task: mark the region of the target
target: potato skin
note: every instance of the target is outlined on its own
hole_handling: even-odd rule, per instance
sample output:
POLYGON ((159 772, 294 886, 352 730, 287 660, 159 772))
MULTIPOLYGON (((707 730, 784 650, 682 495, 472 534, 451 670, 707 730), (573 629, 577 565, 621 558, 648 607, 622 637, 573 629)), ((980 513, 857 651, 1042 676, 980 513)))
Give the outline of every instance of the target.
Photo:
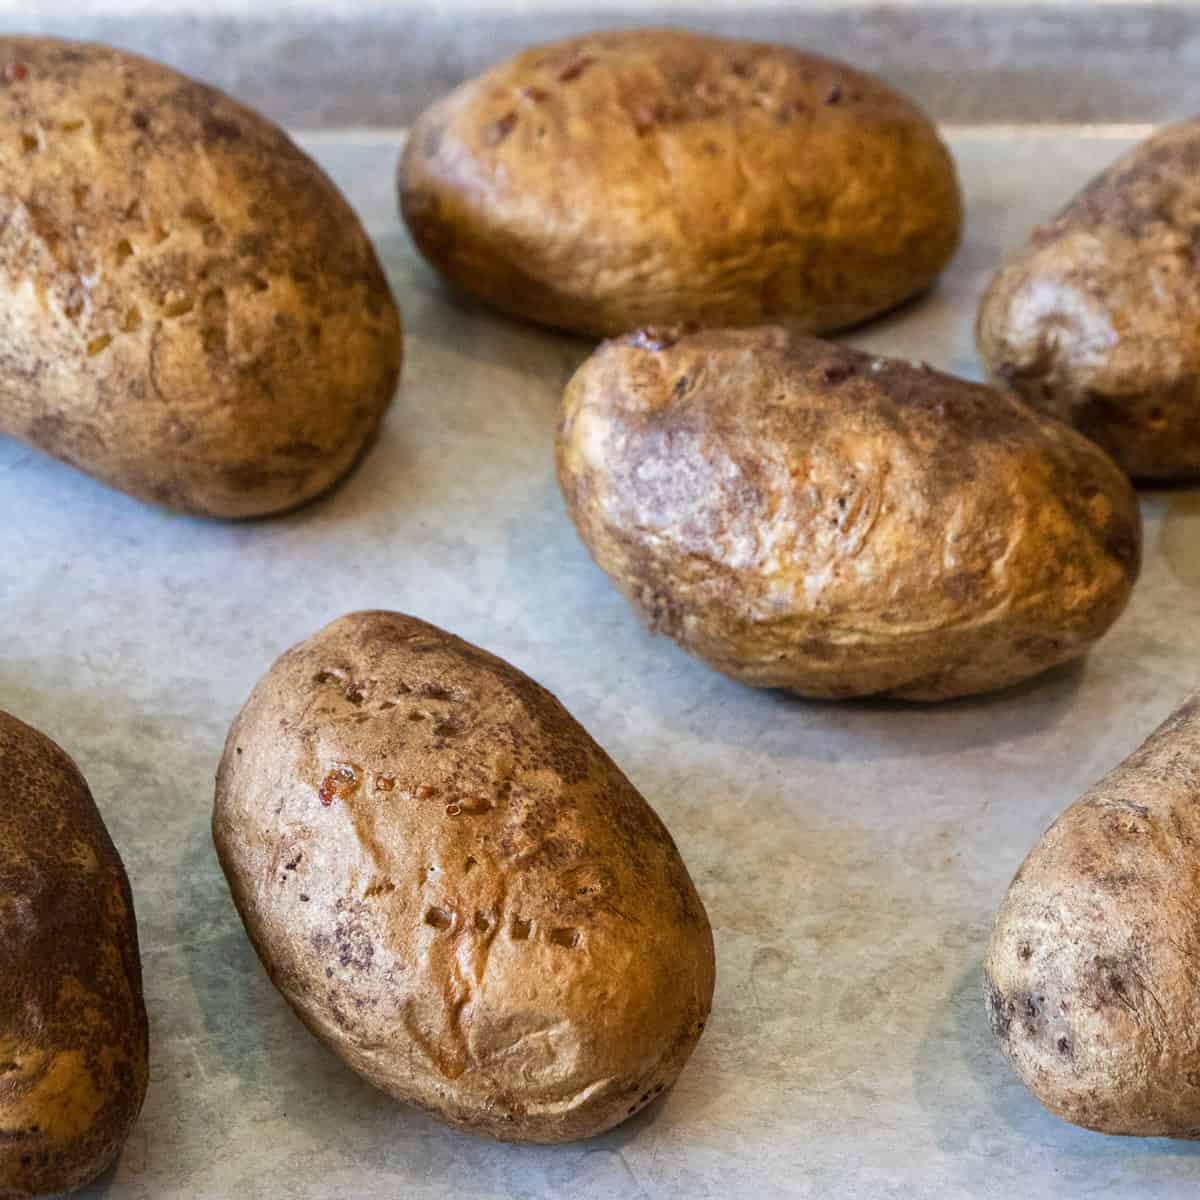
POLYGON ((1200 118, 1165 128, 1132 149, 1101 174, 997 272, 981 301, 977 324, 978 350, 989 372, 1034 405, 1073 424, 1104 447, 1132 476, 1150 481, 1200 477, 1200 273, 1195 260, 1195 212, 1200 203, 1200 118))
POLYGON ((456 287, 510 315, 589 335, 615 335, 645 324, 691 320, 706 325, 750 325, 782 317, 808 330, 830 330, 859 322, 930 286, 959 243, 962 203, 952 160, 928 119, 914 104, 864 72, 796 49, 668 29, 600 32, 530 49, 461 86, 416 121, 400 164, 399 186, 402 214, 421 253, 456 287))
POLYGON ((327 489, 350 468, 377 426, 397 383, 401 352, 399 316, 371 244, 351 209, 320 169, 273 124, 221 94, 151 61, 101 46, 42 38, 0 38, 0 355, 0 429, 142 499, 191 513, 222 517, 251 517, 294 507, 327 489))
POLYGON ((73 1190, 98 1176, 118 1154, 141 1108, 147 1084, 148 1031, 132 896, 126 874, 85 782, 72 760, 51 740, 8 714, 0 711, 0 776, 5 786, 0 812, 0 933, 3 937, 4 971, 0 975, 0 1198, 23 1198, 73 1190))
POLYGON ((1129 483, 1105 455, 1079 434, 998 391, 898 361, 879 359, 776 327, 692 333, 647 330, 603 344, 579 369, 565 391, 557 447, 558 477, 570 517, 595 560, 648 623, 718 670, 744 682, 828 699, 880 694, 913 700, 939 700, 1006 686, 1081 654, 1120 614, 1140 567, 1140 515, 1129 483))
POLYGON ((270 977, 309 1029, 370 1082, 464 1130, 509 1141, 558 1142, 589 1136, 612 1126, 670 1086, 689 1057, 709 1013, 714 977, 712 936, 704 909, 666 828, 615 765, 548 692, 502 660, 417 619, 386 611, 345 615, 283 655, 256 687, 230 731, 217 781, 212 834, 236 904, 270 977))
POLYGON ((1200 952, 1200 927, 1197 922, 1200 830, 1200 693, 1192 695, 1135 753, 1064 812, 1025 859, 1000 907, 986 962, 986 1003, 993 1032, 1020 1079, 1051 1112, 1068 1122, 1111 1134, 1200 1138, 1200 986, 1195 965, 1200 952))

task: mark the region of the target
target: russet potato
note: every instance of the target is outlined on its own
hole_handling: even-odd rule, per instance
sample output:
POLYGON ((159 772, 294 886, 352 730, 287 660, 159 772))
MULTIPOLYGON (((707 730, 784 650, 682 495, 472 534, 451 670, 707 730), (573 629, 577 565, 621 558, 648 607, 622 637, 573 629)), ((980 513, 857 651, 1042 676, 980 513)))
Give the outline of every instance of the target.
POLYGON ((1200 204, 1200 118, 1164 128, 1134 147, 1101 174, 999 269, 981 300, 977 324, 979 355, 991 374, 1035 406, 1072 423, 1103 446, 1133 477, 1145 480, 1178 480, 1200 477, 1200 270, 1196 258, 1196 214, 1200 204))
POLYGON ((1050 1111, 1068 1122, 1111 1134, 1200 1138, 1200 982, 1196 970, 1200 939, 1196 920, 1200 875, 1200 693, 1190 697, 1142 746, 1064 812, 1029 853, 1001 903, 986 961, 986 1002, 992 1029, 1018 1077, 1050 1111))
POLYGON ((327 489, 349 470, 373 434, 396 386, 401 354, 399 317, 379 263, 355 214, 321 170, 272 123, 218 92, 143 58, 105 47, 44 38, 0 39, 0 430, 139 498, 191 513, 222 517, 252 517, 294 507, 327 489))
POLYGON ((877 358, 777 327, 692 333, 651 329, 603 344, 579 369, 565 391, 557 448, 558 477, 570 517, 595 560, 650 625, 717 669, 745 683, 831 699, 879 694, 915 700, 938 700, 1010 685, 1082 654, 1120 615, 1139 570, 1141 536, 1138 503, 1125 476, 1099 448, 1061 422, 1037 413, 1009 394, 896 360, 877 358))
POLYGON ((0 978, 0 1196, 11 1199, 50 1195, 81 1187, 107 1168, 120 1151, 141 1108, 148 1081, 148 1027, 132 895, 126 873, 86 783, 73 761, 50 739, 8 714, 0 711, 0 929, 5 963, 0 978))
POLYGON ((465 83, 422 115, 413 127, 399 169, 400 206, 418 249, 457 288, 510 315, 589 335, 614 335, 648 323, 694 321, 708 325, 751 325, 778 318, 815 332, 857 323, 931 286, 958 244, 963 217, 953 161, 928 119, 912 102, 863 71, 797 49, 666 28, 599 32, 530 49, 465 83))
POLYGON ((705 910, 667 829, 618 768, 548 692, 504 661, 417 619, 386 611, 345 615, 283 655, 259 682, 230 730, 217 781, 213 833, 222 866, 251 940, 277 987, 311 1031, 373 1084, 467 1131, 512 1141, 559 1142, 589 1136, 620 1122, 671 1086, 696 1044, 708 1015, 714 980, 713 942, 705 910))

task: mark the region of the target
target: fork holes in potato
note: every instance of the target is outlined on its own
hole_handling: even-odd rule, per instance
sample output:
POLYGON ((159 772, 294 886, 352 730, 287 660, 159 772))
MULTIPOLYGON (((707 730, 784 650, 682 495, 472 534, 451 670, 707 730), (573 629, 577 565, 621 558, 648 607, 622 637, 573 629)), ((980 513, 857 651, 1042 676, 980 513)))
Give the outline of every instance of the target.
POLYGON ((183 316, 191 312, 194 307, 194 300, 188 295, 165 299, 163 305, 163 315, 169 318, 175 318, 183 316))
POLYGON ((436 929, 443 930, 447 929, 451 926, 453 919, 451 914, 442 908, 432 907, 426 911, 424 919, 426 924, 436 929))

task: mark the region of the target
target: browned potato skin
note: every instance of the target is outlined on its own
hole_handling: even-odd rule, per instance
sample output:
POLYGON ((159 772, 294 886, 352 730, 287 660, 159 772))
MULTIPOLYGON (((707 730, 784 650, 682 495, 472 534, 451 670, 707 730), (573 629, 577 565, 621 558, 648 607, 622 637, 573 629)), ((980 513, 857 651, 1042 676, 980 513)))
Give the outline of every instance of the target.
POLYGON ((1165 128, 1132 149, 1094 180, 995 275, 980 305, 977 326, 978 350, 988 370, 1037 407, 1069 421, 1100 444, 1136 479, 1175 480, 1200 476, 1200 274, 1194 258, 1195 211, 1200 204, 1200 119, 1165 128))
POLYGON ((0 976, 0 1196, 7 1200, 74 1190, 99 1175, 118 1154, 142 1105, 147 1083, 148 1030, 132 896, 126 874, 85 782, 72 760, 48 738, 6 713, 0 711, 0 776, 4 789, 0 813, 0 934, 3 938, 4 969, 0 976))
POLYGON ((1196 919, 1200 831, 1200 696, 1197 692, 1129 758, 1064 812, 1025 860, 1000 907, 986 963, 986 1000, 992 1028, 1017 1075, 1049 1110, 1066 1121, 1111 1134, 1200 1138, 1200 982, 1196 971, 1200 934, 1196 919))
POLYGON ((227 97, 148 60, 104 47, 45 38, 0 40, 0 400, 0 429, 136 497, 190 513, 221 517, 253 517, 294 507, 327 489, 349 469, 376 428, 397 383, 401 351, 399 317, 375 254, 356 216, 324 174, 271 123, 227 97))
POLYGON ((961 199, 952 160, 928 119, 915 105, 864 72, 794 49, 666 28, 596 33, 528 50, 456 89, 416 121, 399 166, 401 212, 420 251, 455 287, 510 315, 589 335, 611 336, 645 324, 691 320, 704 325, 749 325, 783 317, 810 331, 831 330, 861 321, 929 287, 955 250, 961 231, 961 199))
POLYGON ((593 557, 648 623, 712 666, 742 682, 828 699, 879 694, 931 702, 1006 686, 1079 655, 1108 628, 1124 607, 1140 564, 1140 515, 1129 482, 1099 449, 1063 424, 1036 413, 1011 395, 902 362, 879 359, 777 327, 693 333, 644 331, 603 344, 580 368, 565 391, 557 448, 558 478, 571 518, 593 557))
POLYGON ((666 828, 617 767, 550 694, 509 664, 430 625, 395 612, 363 612, 342 617, 283 655, 260 682, 231 728, 218 776, 213 831, 218 854, 249 935, 274 982, 310 1030, 374 1085, 464 1130, 509 1141, 560 1142, 590 1136, 613 1126, 671 1085, 691 1053, 709 1012, 714 979, 712 936, 703 906, 666 828))

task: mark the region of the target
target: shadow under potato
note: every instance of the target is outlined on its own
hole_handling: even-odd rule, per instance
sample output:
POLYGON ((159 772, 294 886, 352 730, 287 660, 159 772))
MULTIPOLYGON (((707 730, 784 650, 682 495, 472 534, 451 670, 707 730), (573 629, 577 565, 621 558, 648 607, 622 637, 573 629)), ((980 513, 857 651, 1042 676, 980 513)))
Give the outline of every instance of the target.
MULTIPOLYGON (((1200 1144, 1168 1139, 1115 1137, 1078 1128, 1054 1117, 1030 1094, 1009 1067, 990 1030, 984 1002, 983 965, 979 955, 961 975, 935 1016, 918 1048, 913 1071, 916 1097, 935 1133, 936 1145, 972 1194, 1017 1194, 1027 1173, 1053 1173, 1064 1196, 1082 1195, 1093 1188, 1097 1169, 1112 1171, 1114 1182, 1132 1168, 1140 1172, 1138 1190, 1122 1194, 1146 1194, 1140 1187, 1165 1178, 1194 1179, 1200 1144)), ((989 930, 981 930, 981 947, 986 942, 989 930)))

